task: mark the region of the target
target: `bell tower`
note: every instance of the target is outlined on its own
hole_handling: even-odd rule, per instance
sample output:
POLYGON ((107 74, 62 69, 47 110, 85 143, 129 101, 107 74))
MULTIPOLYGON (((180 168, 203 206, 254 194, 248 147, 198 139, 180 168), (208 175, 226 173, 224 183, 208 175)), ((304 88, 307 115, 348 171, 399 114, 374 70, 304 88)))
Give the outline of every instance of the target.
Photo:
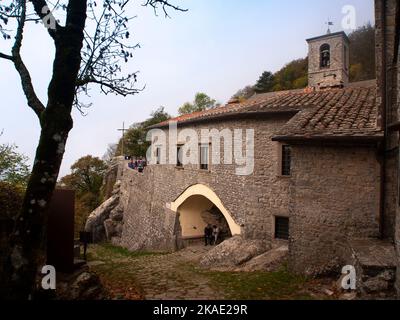
POLYGON ((345 32, 339 32, 335 33, 329 33, 325 35, 313 38, 307 39, 309 47, 309 67, 308 74, 309 86, 317 90, 321 90, 346 86, 349 82, 349 46, 350 42, 345 32))

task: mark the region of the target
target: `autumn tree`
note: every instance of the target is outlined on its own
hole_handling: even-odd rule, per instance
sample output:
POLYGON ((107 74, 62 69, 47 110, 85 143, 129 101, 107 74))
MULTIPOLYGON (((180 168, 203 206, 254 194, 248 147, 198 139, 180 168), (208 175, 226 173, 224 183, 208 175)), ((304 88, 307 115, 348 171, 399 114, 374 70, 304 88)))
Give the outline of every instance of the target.
POLYGON ((250 98, 256 93, 255 88, 255 86, 248 85, 242 89, 238 90, 232 97, 232 99, 239 99, 241 102, 250 98))
POLYGON ((89 213, 95 209, 100 205, 102 200, 101 191, 103 180, 107 167, 106 163, 99 158, 88 155, 77 160, 71 167, 71 174, 67 175, 60 179, 58 184, 60 188, 63 188, 75 191, 76 197, 76 211, 75 209, 76 216, 75 231, 79 231, 83 230, 84 223, 89 213))
POLYGON ((178 111, 180 115, 189 114, 194 112, 198 112, 214 108, 217 106, 217 102, 206 94, 200 92, 195 95, 195 98, 193 102, 189 102, 185 103, 181 108, 180 106, 179 111, 178 111))
MULTIPOLYGON (((93 86, 98 86, 104 94, 112 93, 124 96, 135 94, 139 91, 136 87, 136 73, 123 74, 122 63, 132 58, 132 51, 138 45, 131 45, 129 27, 130 17, 125 10, 130 0, 60 0, 53 3, 46 0, 5 0, 0 2, 0 33, 10 44, 9 52, 0 52, 0 58, 6 63, 12 63, 19 76, 27 104, 36 115, 41 128, 40 136, 33 167, 27 187, 22 207, 11 238, 6 266, 9 282, 0 285, 5 299, 27 299, 36 289, 35 281, 40 267, 45 264, 45 252, 47 216, 46 211, 57 181, 69 133, 73 126, 71 111, 74 106, 81 110, 86 106, 80 98, 93 86), (43 30, 51 39, 55 49, 51 79, 48 88, 46 101, 41 101, 36 93, 30 73, 21 54, 21 49, 24 44, 24 31, 37 22, 43 22, 43 30)), ((164 0, 146 0, 144 5, 163 9, 166 15, 168 8, 183 10, 164 0)))
POLYGON ((371 24, 367 24, 361 27, 349 34, 350 44, 350 81, 353 82, 374 79, 376 78, 375 71, 375 29, 371 24))
POLYGON ((286 65, 280 70, 274 74, 274 81, 273 86, 271 91, 278 91, 305 88, 308 84, 308 57, 303 59, 297 59, 292 61, 286 65))

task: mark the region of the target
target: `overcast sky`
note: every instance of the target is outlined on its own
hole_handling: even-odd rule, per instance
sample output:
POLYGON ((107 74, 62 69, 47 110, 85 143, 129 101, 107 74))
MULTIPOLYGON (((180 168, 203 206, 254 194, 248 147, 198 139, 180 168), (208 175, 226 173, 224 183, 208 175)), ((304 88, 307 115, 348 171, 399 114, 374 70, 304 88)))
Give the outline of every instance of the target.
MULTIPOLYGON (((94 89, 91 94, 92 108, 88 110, 88 115, 83 117, 75 110, 73 114, 74 124, 67 146, 60 175, 69 174, 69 167, 79 158, 89 154, 102 157, 110 143, 116 142, 120 136, 118 130, 124 121, 129 125, 146 119, 152 111, 163 105, 171 115, 176 115, 180 105, 192 100, 196 92, 205 92, 223 104, 239 89, 249 84, 254 84, 264 70, 277 71, 287 62, 307 55, 306 38, 322 35, 327 31, 326 20, 331 19, 335 24, 331 31, 341 31, 342 9, 344 5, 353 5, 356 9, 358 26, 374 21, 373 0, 240 0, 175 0, 178 4, 189 9, 187 13, 171 12, 171 19, 166 19, 162 14, 155 16, 152 9, 142 7, 143 0, 133 0, 137 3, 128 10, 137 17, 131 24, 132 43, 139 43, 142 47, 135 51, 135 58, 125 66, 127 72, 140 70, 138 87, 146 84, 146 90, 137 95, 125 98, 116 96, 104 96, 94 89)), ((8 61, 0 59, 0 75, 1 113, 0 128, 3 132, 0 143, 14 143, 33 161, 39 135, 39 126, 36 116, 27 106, 21 90, 20 81, 13 67, 8 61)), ((33 25, 26 29, 23 55, 31 73, 39 97, 46 103, 46 92, 51 73, 53 50, 52 44, 42 25, 33 25)), ((0 40, 0 51, 7 54, 7 44, 0 40)))

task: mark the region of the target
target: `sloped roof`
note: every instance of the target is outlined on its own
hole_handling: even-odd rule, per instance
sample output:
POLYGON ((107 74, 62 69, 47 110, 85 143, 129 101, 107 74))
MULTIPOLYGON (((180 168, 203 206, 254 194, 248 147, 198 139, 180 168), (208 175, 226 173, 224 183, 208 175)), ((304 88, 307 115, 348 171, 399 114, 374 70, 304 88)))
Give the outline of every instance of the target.
MULTIPOLYGON (((266 110, 261 108, 270 102, 278 100, 295 92, 302 92, 305 90, 293 90, 289 91, 272 92, 264 94, 256 95, 246 101, 239 103, 229 103, 223 106, 216 108, 199 112, 188 114, 173 118, 150 127, 151 128, 159 128, 168 127, 169 123, 176 122, 181 125, 190 123, 216 119, 229 115, 238 115, 254 111, 264 111, 266 110)), ((271 112, 290 111, 286 109, 272 108, 267 110, 271 112)))
POLYGON ((378 105, 376 99, 376 82, 365 82, 358 85, 352 85, 344 89, 338 89, 320 92, 315 95, 306 95, 311 99, 309 104, 311 107, 303 109, 295 116, 280 130, 276 134, 273 140, 277 141, 316 140, 342 139, 349 138, 363 140, 379 140, 383 138, 383 131, 378 124, 378 105))
POLYGON ((263 114, 270 116, 285 113, 295 116, 275 135, 274 140, 306 139, 341 136, 383 137, 383 133, 377 125, 378 110, 376 100, 376 80, 349 84, 346 88, 321 91, 314 91, 307 89, 274 92, 256 95, 243 103, 233 103, 213 109, 181 116, 161 123, 150 128, 160 128, 167 127, 171 121, 175 121, 180 125, 187 125, 198 122, 222 119, 231 116, 242 117, 249 116, 256 116, 263 114))

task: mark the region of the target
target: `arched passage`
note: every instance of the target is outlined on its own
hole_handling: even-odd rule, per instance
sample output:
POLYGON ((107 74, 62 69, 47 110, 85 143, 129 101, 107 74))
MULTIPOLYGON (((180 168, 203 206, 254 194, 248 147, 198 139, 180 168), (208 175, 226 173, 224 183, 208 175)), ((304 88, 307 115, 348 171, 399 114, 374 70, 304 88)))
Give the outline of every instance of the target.
POLYGON ((173 202, 170 205, 171 210, 180 214, 180 221, 183 238, 201 238, 204 234, 204 228, 208 223, 217 224, 220 226, 227 226, 224 231, 232 236, 241 234, 241 228, 234 220, 229 211, 225 208, 220 199, 211 189, 204 185, 199 184, 190 187, 173 202))

